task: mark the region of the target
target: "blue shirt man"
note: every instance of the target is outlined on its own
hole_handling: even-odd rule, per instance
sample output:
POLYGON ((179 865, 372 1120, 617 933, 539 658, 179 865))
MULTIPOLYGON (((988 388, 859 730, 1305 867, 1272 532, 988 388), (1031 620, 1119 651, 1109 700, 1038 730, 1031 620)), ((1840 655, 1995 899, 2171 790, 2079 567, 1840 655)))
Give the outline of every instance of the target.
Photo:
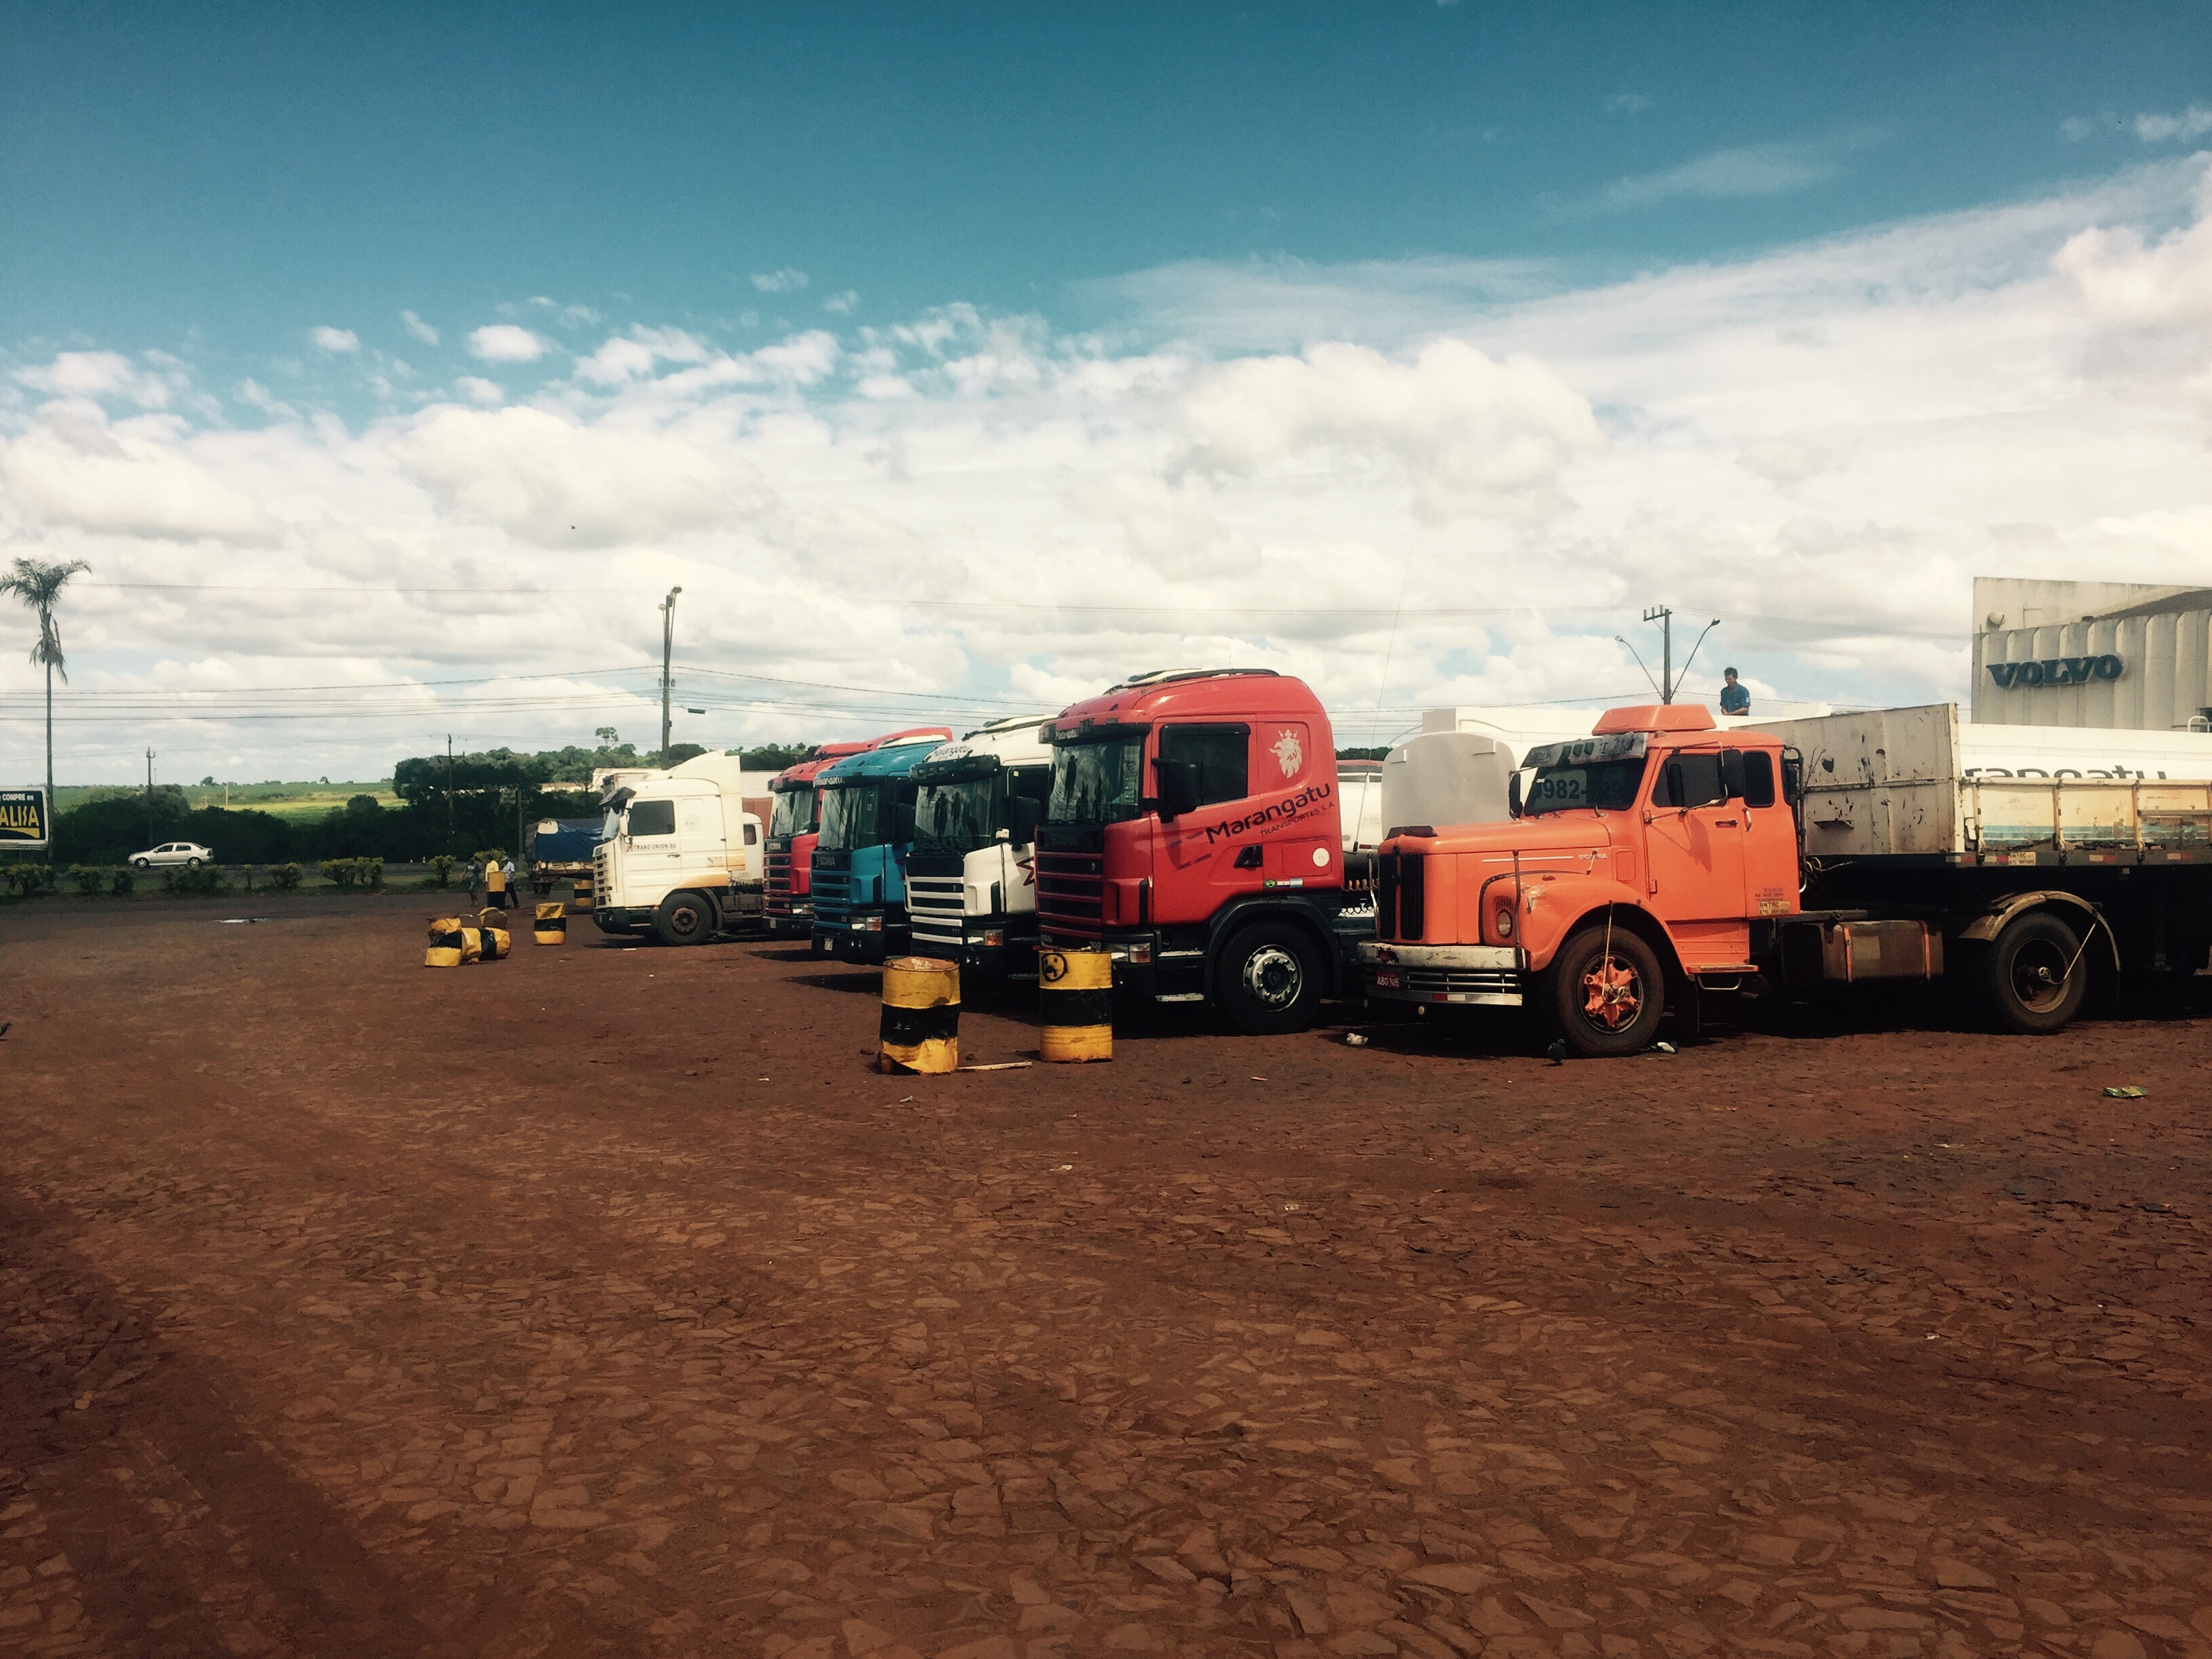
POLYGON ((1727 714, 1741 715, 1748 713, 1750 701, 1747 689, 1739 683, 1737 669, 1731 666, 1724 669, 1724 682, 1719 699, 1721 711, 1727 714))

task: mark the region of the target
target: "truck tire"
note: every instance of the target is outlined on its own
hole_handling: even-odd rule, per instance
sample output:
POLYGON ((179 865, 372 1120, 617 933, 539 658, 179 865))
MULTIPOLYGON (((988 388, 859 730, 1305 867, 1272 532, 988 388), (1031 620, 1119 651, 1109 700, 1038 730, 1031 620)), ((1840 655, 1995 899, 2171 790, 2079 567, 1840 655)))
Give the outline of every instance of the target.
POLYGON ((680 891, 665 896, 656 910, 653 920, 654 932, 664 945, 677 945, 703 944, 713 938, 717 929, 717 920, 711 902, 696 892, 680 891))
POLYGON ((1238 1030, 1249 1035, 1279 1035, 1303 1030, 1315 1018, 1322 996, 1322 969, 1311 942, 1300 929, 1283 923, 1259 923, 1237 933, 1218 960, 1214 977, 1214 1000, 1238 1030))
POLYGON ((2021 915, 2008 924, 1983 957, 1981 994, 1984 1008, 2002 1030, 2030 1035, 2051 1034, 2063 1028, 2079 1012, 2086 994, 2089 975, 2082 939, 2066 921, 2046 911, 2021 915))
POLYGON ((1621 1056, 1640 1051, 1655 1041, 1665 1009, 1664 972, 1656 954, 1639 935, 1619 927, 1592 927, 1577 933, 1561 947, 1550 969, 1550 1012, 1562 1037, 1572 1051, 1589 1058, 1621 1056))

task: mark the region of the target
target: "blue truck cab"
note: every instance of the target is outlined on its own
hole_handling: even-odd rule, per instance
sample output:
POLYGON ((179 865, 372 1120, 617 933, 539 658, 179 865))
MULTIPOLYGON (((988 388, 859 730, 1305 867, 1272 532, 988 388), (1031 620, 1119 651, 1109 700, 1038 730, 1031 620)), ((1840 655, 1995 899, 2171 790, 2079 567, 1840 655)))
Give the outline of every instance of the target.
POLYGON ((820 772, 815 781, 821 793, 820 831, 812 861, 812 947, 820 953, 872 964, 905 951, 910 937, 905 880, 907 859, 913 842, 916 785, 910 775, 915 766, 939 745, 931 740, 884 746, 846 757, 820 772))

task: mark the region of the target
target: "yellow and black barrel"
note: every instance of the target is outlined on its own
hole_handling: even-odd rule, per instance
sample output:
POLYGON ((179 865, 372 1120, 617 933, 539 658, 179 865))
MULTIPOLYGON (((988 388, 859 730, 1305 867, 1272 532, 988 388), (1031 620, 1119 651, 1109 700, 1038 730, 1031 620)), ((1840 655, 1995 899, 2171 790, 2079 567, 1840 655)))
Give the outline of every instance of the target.
POLYGON ((573 884, 570 907, 577 915, 592 911, 595 900, 593 876, 589 875, 576 878, 573 884))
POLYGON ((1040 1057, 1048 1062, 1109 1060, 1112 1056, 1112 963, 1105 950, 1042 950, 1039 954, 1041 1033, 1040 1057))
POLYGON ((511 948, 511 934, 503 928, 485 926, 477 930, 480 945, 480 958, 484 961, 493 961, 503 958, 509 955, 511 948))
POLYGON ((959 1066, 957 1033, 960 1000, 957 963, 929 957, 905 957, 887 960, 883 969, 879 1065, 882 1071, 933 1074, 954 1072, 959 1066))
POLYGON ((425 966, 435 968, 456 967, 476 959, 478 944, 473 932, 459 917, 444 917, 433 920, 429 924, 425 966))
POLYGON ((534 943, 540 945, 558 945, 565 942, 566 923, 565 906, 559 901, 538 902, 535 908, 533 932, 534 943))

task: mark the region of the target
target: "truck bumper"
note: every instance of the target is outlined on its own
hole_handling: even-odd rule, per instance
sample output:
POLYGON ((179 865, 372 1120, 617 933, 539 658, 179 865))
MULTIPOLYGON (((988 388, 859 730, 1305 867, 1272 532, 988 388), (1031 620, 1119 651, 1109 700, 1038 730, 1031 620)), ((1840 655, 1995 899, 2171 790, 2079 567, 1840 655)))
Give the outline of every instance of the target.
POLYGON ((595 923, 602 932, 611 933, 625 933, 639 930, 649 925, 652 918, 649 911, 636 911, 614 907, 595 907, 591 914, 595 923))
POLYGON ((799 901, 786 912, 769 911, 765 923, 770 934, 779 937, 805 938, 811 933, 813 925, 811 904, 799 901))
POLYGON ((1116 996, 1139 1001, 1203 1001, 1205 991, 1205 950, 1199 948, 1169 949, 1158 932, 1152 930, 1111 930, 1095 941, 1042 942, 1039 949, 1104 949, 1112 959, 1112 982, 1116 996))
POLYGON ((1005 978, 1023 981, 1036 979, 1037 939, 1033 917, 1027 929, 1007 927, 1002 919, 980 916, 964 917, 962 936, 957 944, 941 932, 925 936, 917 929, 911 929, 910 953, 957 963, 963 973, 980 980, 1005 978))
POLYGON ((837 959, 880 965, 888 957, 905 953, 909 933, 904 915, 887 915, 880 912, 855 912, 849 914, 842 927, 833 928, 817 921, 811 933, 818 951, 837 959))
POLYGON ((1401 945, 1369 940, 1356 947, 1360 975, 1367 995, 1373 999, 1428 1005, 1457 1005, 1519 1007, 1526 1003, 1526 975, 1519 969, 1518 953, 1509 946, 1401 945))

